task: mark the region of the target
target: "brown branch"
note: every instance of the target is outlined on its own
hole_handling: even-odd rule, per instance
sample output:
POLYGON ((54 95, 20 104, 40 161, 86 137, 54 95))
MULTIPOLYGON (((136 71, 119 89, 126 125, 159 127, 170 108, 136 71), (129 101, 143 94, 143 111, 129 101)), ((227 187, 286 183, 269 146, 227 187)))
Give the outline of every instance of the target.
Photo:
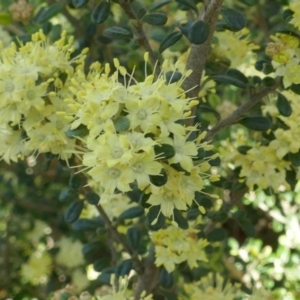
POLYGON ((209 131, 205 139, 208 141, 212 139, 217 133, 226 127, 233 124, 237 122, 239 118, 243 116, 246 113, 258 103, 266 96, 270 93, 274 92, 274 88, 264 88, 259 92, 249 97, 249 99, 230 115, 226 118, 222 120, 214 127, 209 131))
MULTIPOLYGON (((199 19, 209 24, 210 29, 208 39, 202 44, 198 45, 192 44, 188 58, 186 68, 188 70, 193 70, 192 74, 186 79, 183 86, 186 91, 190 91, 186 94, 190 97, 197 97, 199 93, 200 89, 200 83, 203 72, 208 56, 210 52, 213 35, 215 31, 215 27, 223 1, 224 0, 211 0, 210 2, 206 2, 202 12, 198 19, 199 19)), ((187 125, 193 125, 195 119, 191 118, 186 121, 187 125)), ((195 116, 196 111, 197 107, 195 106, 192 110, 192 116, 195 116)))
POLYGON ((129 253, 135 264, 137 273, 142 274, 144 270, 143 264, 142 263, 133 249, 129 246, 127 242, 123 237, 117 230, 113 225, 111 221, 101 205, 100 204, 95 206, 101 216, 102 217, 107 228, 110 232, 116 241, 120 243, 123 247, 125 251, 129 253))
MULTIPOLYGON (((154 53, 152 48, 150 45, 145 33, 143 29, 142 22, 141 22, 137 19, 130 6, 131 1, 125 0, 120 0, 118 3, 121 7, 126 15, 132 22, 133 27, 135 34, 137 38, 137 43, 138 41, 139 45, 143 47, 149 54, 150 61, 153 67, 158 63, 158 59, 157 57, 154 53)), ((156 68, 156 75, 160 74, 160 69, 158 65, 156 68)))

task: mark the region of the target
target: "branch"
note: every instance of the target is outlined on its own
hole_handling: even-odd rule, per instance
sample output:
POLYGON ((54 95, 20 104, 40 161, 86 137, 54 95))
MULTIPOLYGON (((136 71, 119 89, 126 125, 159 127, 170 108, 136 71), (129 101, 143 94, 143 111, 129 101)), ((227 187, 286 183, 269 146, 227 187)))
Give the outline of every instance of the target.
MULTIPOLYGON (((132 10, 130 6, 130 1, 126 0, 120 0, 118 3, 121 7, 126 15, 130 20, 133 20, 132 25, 133 23, 133 28, 138 41, 139 45, 143 47, 149 54, 150 61, 153 67, 157 64, 158 60, 158 59, 154 53, 152 47, 151 47, 143 29, 142 24, 136 17, 132 10)), ((158 65, 156 68, 156 74, 160 74, 160 69, 158 65)))
POLYGON ((144 270, 143 264, 142 263, 136 254, 128 244, 126 241, 113 225, 111 221, 104 210, 102 206, 99 204, 100 205, 95 205, 95 206, 99 213, 102 217, 106 226, 111 233, 115 240, 121 244, 126 252, 128 252, 132 258, 136 266, 136 270, 138 274, 142 274, 144 270))
MULTIPOLYGON (((185 80, 183 86, 186 91, 190 91, 186 94, 192 98, 198 96, 200 89, 200 83, 203 71, 211 48, 211 44, 216 24, 223 1, 224 0, 211 0, 210 2, 206 1, 204 5, 205 5, 201 15, 197 18, 209 24, 210 30, 209 35, 206 41, 202 44, 198 45, 192 44, 188 58, 186 68, 188 70, 193 70, 192 74, 185 80)), ((191 118, 186 120, 187 125, 193 125, 195 119, 191 118)), ((192 116, 195 116, 196 111, 197 107, 195 106, 192 110, 192 116)))
POLYGON ((249 99, 230 115, 226 118, 222 120, 214 127, 209 131, 205 139, 206 141, 212 140, 213 137, 220 131, 226 127, 233 124, 237 122, 239 118, 243 116, 246 113, 258 103, 266 96, 270 93, 274 91, 274 88, 264 88, 259 92, 249 97, 249 99))

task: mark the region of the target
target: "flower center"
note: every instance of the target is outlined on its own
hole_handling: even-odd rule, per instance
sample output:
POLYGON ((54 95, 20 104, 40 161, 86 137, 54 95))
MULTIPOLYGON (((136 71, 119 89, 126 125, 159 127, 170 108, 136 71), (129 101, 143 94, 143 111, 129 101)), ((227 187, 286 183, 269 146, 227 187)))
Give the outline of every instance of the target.
POLYGON ((5 87, 5 91, 9 93, 14 91, 15 87, 13 83, 11 82, 10 82, 6 84, 5 87))
POLYGON ((116 169, 117 168, 114 168, 110 169, 108 173, 111 178, 117 178, 119 177, 121 173, 120 170, 116 169))
POLYGON ((114 148, 111 154, 113 158, 120 158, 123 154, 123 150, 119 147, 115 147, 117 148, 114 148))
POLYGON ((27 97, 29 100, 33 100, 35 97, 35 92, 32 90, 31 90, 27 92, 27 97))
POLYGON ((137 162, 139 163, 135 163, 133 167, 133 170, 137 173, 142 173, 144 171, 143 164, 142 162, 137 162))
POLYGON ((143 120, 147 118, 147 112, 143 109, 139 111, 137 115, 138 119, 143 120))

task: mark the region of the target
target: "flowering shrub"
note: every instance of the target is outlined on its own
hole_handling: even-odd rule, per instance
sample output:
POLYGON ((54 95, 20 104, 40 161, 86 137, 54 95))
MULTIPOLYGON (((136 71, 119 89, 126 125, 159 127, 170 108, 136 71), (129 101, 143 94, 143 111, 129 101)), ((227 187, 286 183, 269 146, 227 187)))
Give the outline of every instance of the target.
POLYGON ((216 0, 208 1, 180 0, 172 1, 82 0, 54 1, 24 0, 16 2, 7 0, 1 3, 0 21, 0 155, 2 168, 0 172, 0 231, 3 238, 0 242, 4 255, 0 262, 0 299, 29 299, 208 299, 298 299, 300 294, 298 265, 300 255, 296 231, 300 228, 298 215, 300 150, 298 123, 300 86, 299 5, 297 1, 275 1, 272 5, 253 0, 228 1, 216 0))

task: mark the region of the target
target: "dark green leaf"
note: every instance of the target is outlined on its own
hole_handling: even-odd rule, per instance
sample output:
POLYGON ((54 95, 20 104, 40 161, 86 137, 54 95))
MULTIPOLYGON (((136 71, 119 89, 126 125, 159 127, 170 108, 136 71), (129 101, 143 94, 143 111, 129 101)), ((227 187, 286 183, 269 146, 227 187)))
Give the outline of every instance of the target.
POLYGON ((59 200, 62 202, 64 202, 71 199, 71 198, 77 194, 77 192, 72 189, 66 189, 62 191, 59 196, 59 200))
POLYGON ((174 163, 170 165, 172 168, 179 172, 184 172, 186 176, 189 176, 190 174, 190 172, 186 171, 181 165, 180 163, 174 163))
POLYGON ((218 211, 220 212, 215 213, 213 217, 214 220, 220 223, 224 223, 228 218, 228 214, 226 212, 218 211))
POLYGON ((135 250, 138 248, 141 238, 141 234, 139 228, 135 227, 133 227, 128 229, 126 234, 128 242, 132 249, 135 250))
POLYGON ((129 274, 129 273, 133 268, 133 263, 132 259, 127 259, 123 261, 122 262, 119 266, 118 266, 116 270, 116 274, 121 277, 122 277, 129 274))
POLYGON ((114 126, 116 131, 119 132, 123 132, 128 130, 130 126, 130 121, 127 117, 123 116, 120 116, 119 118, 114 121, 114 126))
POLYGON ((104 224, 103 222, 101 225, 101 223, 95 220, 88 219, 82 218, 84 219, 79 219, 75 221, 72 225, 72 228, 77 231, 87 231, 96 230, 99 226, 103 226, 104 224))
POLYGON ((168 179, 168 177, 164 169, 162 169, 161 173, 158 175, 152 175, 148 176, 150 177, 150 182, 156 186, 160 187, 161 186, 165 185, 167 183, 168 179))
POLYGON ((276 84, 276 80, 274 78, 267 76, 262 79, 262 84, 267 87, 274 87, 276 84))
POLYGON ((286 97, 283 94, 279 93, 278 94, 277 101, 276 105, 278 110, 280 114, 286 117, 289 117, 292 113, 292 108, 290 103, 286 97))
POLYGON ((193 209, 189 209, 187 213, 187 219, 190 220, 195 220, 200 214, 200 212, 198 208, 191 208, 193 209))
POLYGON ((139 9, 136 14, 137 18, 137 19, 141 19, 147 14, 147 10, 146 9, 142 7, 142 8, 139 9))
POLYGON ((120 38, 129 39, 133 37, 131 32, 121 27, 113 26, 114 27, 110 27, 104 30, 104 34, 113 38, 120 38))
POLYGON ((288 157, 294 167, 299 167, 300 165, 300 151, 296 153, 289 153, 288 157))
POLYGON ((197 108, 197 114, 198 112, 201 116, 202 113, 211 114, 215 115, 213 116, 218 120, 216 121, 220 121, 221 117, 219 113, 220 112, 218 112, 208 104, 201 103, 197 108))
POLYGON ((287 22, 291 21, 292 17, 293 18, 294 13, 295 12, 290 9, 285 9, 282 14, 283 19, 287 22))
POLYGON ((164 13, 159 12, 155 13, 152 13, 148 14, 143 17, 142 21, 152 25, 158 25, 156 26, 165 25, 167 21, 167 19, 168 19, 166 14, 164 13))
POLYGON ((233 9, 226 7, 223 6, 221 9, 221 12, 223 19, 226 23, 228 29, 235 32, 238 31, 239 31, 245 27, 246 23, 246 19, 242 13, 233 9))
POLYGON ((161 158, 168 159, 174 157, 176 153, 175 149, 172 145, 168 144, 162 144, 160 145, 155 145, 154 147, 155 155, 160 157, 158 158, 161 158))
POLYGON ((101 2, 96 6, 92 12, 91 17, 91 21, 96 24, 100 24, 104 22, 108 17, 110 13, 110 1, 103 0, 102 2, 101 2))
POLYGON ((253 147, 249 146, 244 145, 240 146, 237 148, 238 152, 244 155, 247 154, 247 150, 248 151, 253 147))
POLYGON ((48 9, 43 10, 36 21, 39 23, 43 23, 43 22, 47 21, 62 11, 63 7, 63 4, 59 3, 55 3, 48 7, 48 9))
POLYGON ((226 75, 227 75, 238 80, 242 82, 246 85, 248 85, 249 82, 248 79, 243 73, 236 69, 229 69, 226 71, 226 75))
POLYGON ((161 53, 165 50, 173 45, 180 40, 182 36, 182 32, 178 31, 177 31, 170 33, 162 42, 159 48, 159 52, 161 53))
POLYGON ((239 223, 242 229, 246 235, 250 237, 254 237, 256 234, 255 228, 253 224, 248 220, 243 220, 245 221, 239 222, 239 223))
POLYGON ((289 87, 295 94, 300 95, 300 84, 293 84, 289 87))
POLYGON ((210 242, 219 242, 225 239, 227 235, 226 231, 222 228, 215 228, 207 234, 207 240, 210 242))
POLYGON ((180 23, 179 26, 180 29, 184 35, 188 38, 189 33, 190 29, 191 25, 192 27, 193 22, 189 20, 190 21, 185 21, 180 23))
POLYGON ((87 135, 88 135, 89 131, 85 125, 81 124, 81 125, 77 127, 78 128, 72 130, 72 129, 67 130, 66 135, 69 138, 83 137, 87 135))
POLYGON ((182 73, 175 71, 170 71, 165 74, 165 75, 167 83, 170 84, 177 82, 182 78, 182 73))
POLYGON ((64 216, 67 223, 72 223, 76 221, 79 217, 83 209, 84 203, 82 200, 77 200, 70 204, 66 211, 64 216))
POLYGON ((173 286, 174 282, 172 274, 168 273, 166 269, 164 268, 162 268, 160 272, 159 279, 161 286, 167 289, 171 288, 173 286))
POLYGON ((121 214, 118 218, 120 221, 127 219, 131 219, 142 216, 144 213, 144 209, 140 206, 135 206, 126 210, 122 213, 121 214))
POLYGON ((272 124, 270 120, 268 118, 261 116, 248 116, 250 117, 245 117, 240 120, 239 121, 238 123, 246 127, 247 128, 258 131, 265 131, 271 128, 272 124))
POLYGON ((102 272, 104 268, 106 268, 110 266, 110 260, 106 257, 102 257, 104 258, 101 258, 94 262, 93 267, 96 272, 102 272))
POLYGON ((188 229, 189 227, 189 223, 188 225, 187 219, 185 219, 180 211, 176 209, 174 209, 173 212, 174 220, 178 225, 179 227, 183 229, 188 229))
POLYGON ((99 241, 95 241, 95 242, 88 243, 84 245, 82 249, 82 253, 85 255, 88 255, 92 253, 101 253, 101 251, 103 248, 103 243, 99 241))
POLYGON ((75 8, 81 8, 85 6, 88 2, 88 0, 72 0, 72 4, 74 7, 75 8))
POLYGON ((100 196, 96 193, 92 192, 88 192, 90 193, 85 194, 85 197, 88 203, 92 205, 98 205, 100 201, 100 196))
POLYGON ((59 295, 59 300, 67 300, 71 297, 73 297, 71 296, 73 295, 68 292, 65 291, 63 292, 59 295))
POLYGON ((160 229, 164 226, 165 222, 165 218, 163 214, 161 213, 160 212, 160 206, 158 205, 156 206, 154 206, 150 207, 148 213, 146 217, 147 225, 151 231, 152 230, 155 231, 160 229))
POLYGON ((204 195, 199 192, 195 192, 195 199, 199 205, 205 207, 203 208, 210 209, 213 205, 211 199, 204 195))
POLYGON ((160 8, 165 5, 173 1, 171 0, 160 0, 162 1, 158 1, 151 4, 148 8, 149 11, 153 11, 160 8))
POLYGON ((178 3, 182 4, 190 9, 194 10, 198 15, 198 10, 196 5, 193 0, 176 0, 178 3))
POLYGON ((82 178, 80 174, 72 174, 72 175, 69 181, 69 187, 73 189, 75 189, 75 190, 80 188, 82 183, 82 178))
POLYGON ((245 89, 247 87, 245 83, 237 79, 227 75, 215 75, 210 77, 217 82, 223 83, 230 84, 237 87, 243 88, 245 89))
POLYGON ((188 38, 192 44, 200 44, 204 43, 207 39, 208 38, 210 29, 209 24, 201 20, 197 20, 190 26, 188 34, 188 38))
POLYGON ((292 191, 293 190, 294 190, 298 182, 297 175, 296 171, 293 169, 291 170, 287 170, 286 173, 286 180, 289 185, 290 185, 292 191))

